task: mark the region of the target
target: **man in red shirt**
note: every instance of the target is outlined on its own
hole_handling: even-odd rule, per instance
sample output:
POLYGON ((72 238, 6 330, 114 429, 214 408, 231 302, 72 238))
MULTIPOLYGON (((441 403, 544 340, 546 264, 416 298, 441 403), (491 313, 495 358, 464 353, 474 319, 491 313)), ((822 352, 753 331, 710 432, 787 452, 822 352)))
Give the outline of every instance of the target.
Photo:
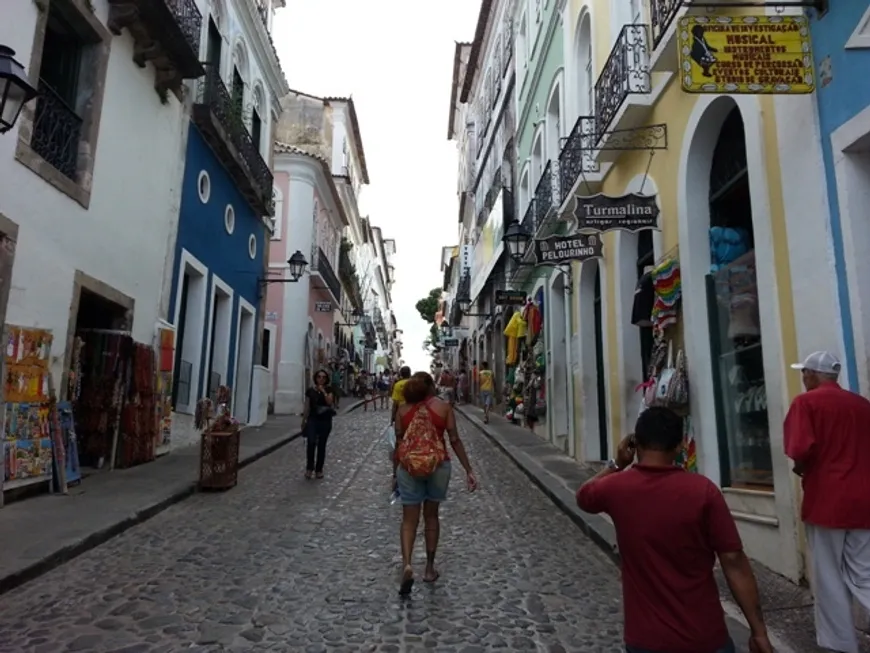
POLYGON ((870 611, 870 400, 839 387, 837 380, 842 365, 830 352, 814 352, 802 363, 791 367, 801 370, 803 383, 807 391, 794 399, 784 422, 785 454, 794 461, 794 471, 802 477, 803 492, 802 513, 810 551, 812 583, 815 596, 815 617, 818 645, 842 653, 855 653, 859 651, 852 611, 852 596, 870 611))
POLYGON ((717 554, 735 600, 747 618, 751 631, 749 646, 751 653, 772 653, 760 605, 756 581, 732 516, 718 487, 706 477, 685 471, 674 464, 684 442, 682 418, 665 407, 650 407, 638 417, 634 434, 620 442, 616 460, 577 491, 577 505, 588 513, 607 513, 614 523, 621 560, 624 612, 624 636, 627 653, 734 653, 735 647, 729 636, 713 570, 717 554), (633 461, 636 449, 639 463, 626 470, 633 461))

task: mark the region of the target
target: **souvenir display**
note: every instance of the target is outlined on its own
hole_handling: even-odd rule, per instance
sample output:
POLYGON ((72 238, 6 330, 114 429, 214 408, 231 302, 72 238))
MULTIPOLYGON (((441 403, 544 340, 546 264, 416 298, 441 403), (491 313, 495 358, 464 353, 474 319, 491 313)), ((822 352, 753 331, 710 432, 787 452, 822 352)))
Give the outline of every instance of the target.
POLYGON ((51 479, 54 448, 50 426, 52 410, 49 401, 51 393, 51 380, 49 367, 52 338, 50 331, 6 325, 6 357, 4 442, 4 487, 8 487, 10 483, 21 483, 40 482, 51 479))
POLYGON ((157 423, 154 419, 157 399, 155 391, 156 374, 155 369, 155 354, 150 346, 138 343, 133 347, 133 357, 131 363, 131 373, 128 379, 121 420, 121 426, 116 464, 117 467, 124 468, 151 461, 155 458, 155 443, 157 439, 157 423))
POLYGON ((64 451, 65 473, 65 481, 67 485, 73 485, 81 482, 81 472, 78 454, 78 449, 72 407, 70 401, 56 402, 55 408, 56 418, 51 428, 60 430, 53 438, 60 441, 64 451))
POLYGON ((678 317, 679 304, 681 297, 681 280, 679 263, 676 257, 665 256, 653 269, 652 276, 655 295, 651 318, 654 327, 664 329, 677 323, 678 317))

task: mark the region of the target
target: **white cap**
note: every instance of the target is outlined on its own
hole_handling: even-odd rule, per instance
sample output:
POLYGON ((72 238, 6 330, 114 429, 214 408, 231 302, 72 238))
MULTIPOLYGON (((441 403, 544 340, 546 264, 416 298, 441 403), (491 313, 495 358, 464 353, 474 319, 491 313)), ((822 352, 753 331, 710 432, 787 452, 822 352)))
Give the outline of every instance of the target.
POLYGON ((838 374, 841 369, 841 364, 837 357, 826 351, 817 351, 807 356, 803 363, 792 364, 791 369, 812 371, 826 374, 838 374))

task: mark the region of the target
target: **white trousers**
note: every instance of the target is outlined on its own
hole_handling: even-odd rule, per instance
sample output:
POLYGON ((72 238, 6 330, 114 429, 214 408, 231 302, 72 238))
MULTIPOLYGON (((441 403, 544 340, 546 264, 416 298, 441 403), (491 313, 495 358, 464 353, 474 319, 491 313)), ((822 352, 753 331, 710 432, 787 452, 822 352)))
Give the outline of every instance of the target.
POLYGON ((818 643, 821 647, 844 653, 859 653, 858 641, 853 616, 853 596, 866 610, 870 611, 870 530, 840 530, 805 524, 811 556, 812 580, 815 602, 815 620, 818 643))

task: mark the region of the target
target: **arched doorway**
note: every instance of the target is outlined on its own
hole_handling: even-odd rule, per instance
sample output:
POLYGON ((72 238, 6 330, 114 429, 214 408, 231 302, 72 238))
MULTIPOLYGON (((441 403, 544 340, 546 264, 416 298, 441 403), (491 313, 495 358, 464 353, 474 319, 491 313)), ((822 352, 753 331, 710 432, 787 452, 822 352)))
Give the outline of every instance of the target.
POLYGON ((600 265, 596 262, 593 297, 594 307, 595 353, 597 408, 599 446, 602 460, 606 458, 609 451, 606 402, 607 402, 605 371, 604 333, 601 270, 600 265))
POLYGON ((561 74, 554 84, 547 107, 546 124, 546 155, 548 159, 554 159, 558 158, 560 150, 560 140, 563 134, 562 115, 562 93, 561 74))
POLYGON ((605 308, 603 290, 606 285, 601 261, 593 259, 582 262, 577 293, 579 308, 579 344, 577 355, 581 376, 581 426, 578 430, 582 439, 582 448, 576 448, 585 460, 606 460, 609 455, 605 353, 606 338, 604 328, 605 308))
POLYGON ((594 75, 591 24, 590 16, 588 11, 582 11, 578 23, 578 28, 575 35, 573 60, 574 66, 574 72, 573 76, 575 87, 573 95, 574 114, 574 121, 578 117, 592 115, 593 109, 594 75))
POLYGON ((773 489, 773 473, 755 258, 753 218, 743 118, 735 105, 725 117, 714 149, 709 186, 711 269, 706 278, 713 378, 722 485, 760 489, 773 489))

